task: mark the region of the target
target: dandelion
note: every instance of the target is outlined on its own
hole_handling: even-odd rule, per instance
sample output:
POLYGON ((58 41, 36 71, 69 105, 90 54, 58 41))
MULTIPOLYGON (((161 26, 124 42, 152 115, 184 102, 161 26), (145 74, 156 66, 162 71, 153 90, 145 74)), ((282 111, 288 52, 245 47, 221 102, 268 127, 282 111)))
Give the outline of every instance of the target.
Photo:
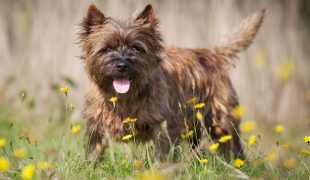
POLYGON ((133 136, 134 135, 128 134, 130 135, 126 135, 122 137, 122 139, 123 141, 131 139, 133 136))
POLYGON ((131 118, 127 117, 123 122, 123 124, 132 123, 136 122, 137 120, 137 118, 131 118))
POLYGON ((232 113, 235 118, 240 118, 245 115, 246 111, 246 110, 245 106, 241 105, 239 105, 234 108, 232 113))
POLYGON ((118 99, 118 97, 114 97, 116 96, 112 97, 109 99, 110 102, 115 103, 118 99))
POLYGON ((8 160, 6 158, 2 157, 0 157, 0 172, 5 172, 10 168, 10 164, 8 160))
POLYGON ((203 121, 203 116, 201 112, 199 111, 197 112, 196 113, 196 118, 201 121, 202 119, 203 121))
POLYGON ((24 167, 22 171, 22 175, 21 175, 23 180, 31 180, 33 177, 35 169, 35 166, 31 164, 28 164, 28 165, 24 167))
POLYGON ((199 109, 204 107, 205 105, 205 103, 199 103, 195 105, 194 108, 195 109, 199 109))
POLYGON ((37 167, 39 170, 50 169, 54 169, 55 167, 55 165, 51 163, 43 161, 41 161, 37 163, 37 167))
POLYGON ((243 132, 250 132, 256 129, 256 125, 255 121, 251 120, 249 120, 242 122, 240 125, 240 131, 243 132))
POLYGON ((310 140, 310 136, 305 136, 304 138, 304 142, 308 144, 309 146, 310 140))
POLYGON ((185 139, 190 137, 193 136, 193 130, 191 130, 186 133, 181 135, 182 139, 185 139))
POLYGON ((232 139, 232 136, 230 135, 227 135, 223 136, 218 140, 220 143, 224 143, 232 139))
POLYGON ((61 87, 60 90, 62 92, 67 96, 69 89, 68 87, 61 87))
POLYGON ((81 128, 81 125, 77 124, 73 126, 72 125, 71 131, 74 135, 75 134, 79 132, 81 128))
POLYGON ((291 158, 292 159, 288 159, 283 162, 283 166, 289 169, 291 169, 295 167, 296 167, 296 166, 297 163, 295 159, 291 158))
POLYGON ((258 51, 257 52, 255 56, 255 63, 258 68, 262 68, 266 63, 266 59, 264 51, 261 49, 258 51))
POLYGON ((299 152, 299 154, 305 156, 309 156, 310 155, 310 151, 306 149, 300 149, 299 152))
POLYGON ((248 145, 250 146, 256 143, 256 136, 255 135, 251 135, 248 140, 248 145))
POLYGON ((21 159, 27 156, 27 150, 23 148, 19 149, 13 151, 13 156, 19 159, 21 159))
POLYGON ((233 165, 238 168, 239 168, 244 165, 244 161, 241 159, 238 158, 234 160, 233 165))
POLYGON ((266 159, 270 161, 274 161, 278 159, 279 156, 277 152, 273 151, 269 152, 265 155, 266 159))
POLYGON ((192 98, 187 101, 187 104, 194 104, 196 102, 197 98, 195 97, 192 98))
POLYGON ((275 126, 275 131, 280 134, 284 131, 284 126, 280 124, 279 124, 275 126))
POLYGON ((208 163, 208 159, 199 159, 199 162, 203 165, 207 164, 208 163))
POLYGON ((216 143, 212 144, 210 147, 209 145, 209 150, 212 151, 216 151, 218 149, 219 145, 219 143, 216 143))
POLYGON ((284 63, 277 69, 276 74, 282 81, 286 82, 291 79, 291 77, 293 73, 294 68, 294 64, 292 62, 288 61, 284 63))
POLYGON ((0 138, 0 148, 1 148, 5 147, 6 143, 6 139, 4 138, 0 138))

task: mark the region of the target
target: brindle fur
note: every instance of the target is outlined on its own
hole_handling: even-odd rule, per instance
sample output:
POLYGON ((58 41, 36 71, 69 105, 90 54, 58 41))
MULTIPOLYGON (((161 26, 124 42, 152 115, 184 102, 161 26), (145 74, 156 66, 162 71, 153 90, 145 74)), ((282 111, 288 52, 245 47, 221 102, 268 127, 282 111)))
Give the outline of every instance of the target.
POLYGON ((91 81, 91 86, 85 97, 84 116, 88 121, 87 140, 87 154, 90 159, 96 152, 96 144, 102 143, 105 150, 107 137, 121 142, 123 135, 133 134, 128 124, 124 124, 123 120, 128 117, 139 119, 135 123, 135 128, 138 132, 134 139, 140 142, 153 141, 155 145, 155 151, 156 157, 163 159, 172 145, 178 144, 182 133, 194 129, 196 133, 190 140, 194 147, 199 143, 202 133, 200 129, 204 126, 214 140, 225 134, 230 134, 234 137, 225 147, 231 147, 234 157, 244 158, 243 152, 239 137, 239 127, 240 119, 233 117, 232 112, 233 108, 238 105, 238 99, 228 75, 228 70, 234 63, 238 53, 244 50, 250 45, 262 22, 265 12, 264 10, 258 11, 243 21, 236 31, 218 46, 210 50, 173 47, 164 46, 161 35, 158 29, 158 20, 154 13, 151 5, 147 5, 140 14, 127 20, 120 20, 105 16, 94 5, 90 5, 86 16, 81 24, 82 28, 80 36, 82 51, 82 59, 84 59, 86 71, 91 81), (117 94, 113 88, 112 83, 113 77, 126 77, 131 78, 131 86, 127 94, 117 94), (205 115, 203 123, 193 117, 193 106, 187 104, 188 99, 194 97, 198 98, 196 102, 203 102, 207 105, 200 111, 205 115), (129 62, 129 70, 122 74, 116 70, 115 63, 120 57, 129 62), (118 100, 115 105, 108 100, 113 96, 117 96, 118 100), (164 130, 162 124, 166 124, 164 130))

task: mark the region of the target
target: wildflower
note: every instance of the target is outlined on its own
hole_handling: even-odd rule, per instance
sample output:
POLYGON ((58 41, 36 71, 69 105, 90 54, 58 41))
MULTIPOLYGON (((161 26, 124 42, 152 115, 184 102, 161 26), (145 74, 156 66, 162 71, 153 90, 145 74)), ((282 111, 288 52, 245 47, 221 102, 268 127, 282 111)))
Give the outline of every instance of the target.
POLYGON ((68 87, 61 87, 60 90, 62 92, 67 96, 69 89, 68 87))
POLYGON ((270 151, 272 152, 269 152, 265 155, 266 159, 270 161, 274 161, 278 159, 278 153, 274 151, 270 151))
POLYGON ((218 141, 222 143, 224 143, 232 139, 232 136, 230 135, 224 135, 226 136, 222 136, 218 141))
POLYGON ((310 151, 306 149, 300 149, 299 152, 300 155, 306 156, 310 155, 310 151))
POLYGON ((134 135, 128 134, 130 135, 126 135, 122 137, 122 139, 123 141, 131 139, 133 136, 134 135))
POLYGON ((109 99, 110 102, 115 103, 118 99, 118 97, 114 97, 116 96, 112 97, 109 99))
POLYGON ((186 133, 181 135, 182 139, 185 139, 190 137, 193 136, 193 130, 191 130, 186 133))
POLYGON ((143 162, 139 160, 134 160, 134 163, 133 161, 135 169, 138 169, 139 170, 143 168, 144 166, 143 162))
POLYGON ((258 68, 262 68, 266 63, 266 59, 264 51, 261 49, 258 51, 257 52, 255 56, 255 61, 256 65, 258 68))
POLYGON ((238 158, 234 160, 233 165, 238 168, 239 168, 244 165, 244 161, 241 159, 238 158))
POLYGON ((218 149, 219 145, 219 143, 216 143, 212 144, 210 147, 209 145, 209 150, 212 151, 216 151, 218 149))
POLYGON ((4 138, 0 138, 0 148, 3 148, 6 144, 6 139, 4 138))
POLYGON ((246 111, 246 110, 245 106, 241 105, 239 105, 234 108, 232 113, 235 118, 240 118, 245 115, 246 111))
POLYGON ((31 180, 33 177, 35 169, 35 166, 31 164, 28 164, 28 165, 24 167, 22 171, 22 175, 21 175, 23 180, 31 180))
POLYGON ((250 146, 256 143, 256 136, 255 135, 251 135, 248 140, 248 145, 250 146))
POLYGON ((10 164, 8 160, 6 158, 2 157, 0 157, 0 172, 5 172, 10 168, 10 164))
POLYGON ((309 145, 310 141, 310 136, 305 136, 304 138, 304 142, 309 144, 307 145, 309 145))
POLYGON ((240 125, 240 131, 243 132, 250 132, 256 129, 256 125, 255 121, 251 120, 249 120, 242 122, 240 125))
POLYGON ((201 121, 202 119, 203 121, 203 116, 201 112, 199 110, 196 114, 196 118, 201 121))
POLYGON ((187 101, 187 104, 194 104, 196 102, 197 98, 195 97, 192 98, 187 101))
POLYGON ((43 169, 51 169, 55 168, 55 165, 51 163, 43 161, 41 161, 37 163, 38 170, 39 168, 40 170, 43 169))
POLYGON ((135 178, 135 179, 140 180, 162 180, 167 179, 167 178, 163 176, 160 172, 156 171, 145 171, 147 172, 139 173, 138 173, 136 177, 135 178))
POLYGON ((275 131, 280 134, 281 133, 284 131, 284 126, 280 124, 279 124, 275 126, 275 131))
POLYGON ((13 151, 13 156, 19 159, 21 159, 25 157, 26 155, 27 157, 27 150, 23 148, 19 149, 13 151))
POLYGON ((293 73, 294 67, 293 63, 288 61, 288 62, 283 63, 278 69, 277 68, 276 74, 282 81, 286 82, 286 81, 290 80, 291 77, 293 73))
POLYGON ((133 123, 137 121, 137 118, 131 118, 127 117, 123 122, 123 124, 129 123, 133 123))
POLYGON ((292 159, 288 159, 283 162, 283 166, 289 169, 291 169, 295 167, 296 167, 297 162, 295 161, 297 160, 290 158, 292 159))
POLYGON ((208 162, 208 160, 206 159, 200 159, 199 162, 203 165, 207 164, 208 162))
POLYGON ((81 125, 77 124, 73 126, 72 125, 71 131, 74 135, 75 134, 79 132, 81 128, 81 125))
POLYGON ((195 109, 199 109, 204 107, 205 105, 205 103, 199 103, 195 105, 194 108, 195 109))

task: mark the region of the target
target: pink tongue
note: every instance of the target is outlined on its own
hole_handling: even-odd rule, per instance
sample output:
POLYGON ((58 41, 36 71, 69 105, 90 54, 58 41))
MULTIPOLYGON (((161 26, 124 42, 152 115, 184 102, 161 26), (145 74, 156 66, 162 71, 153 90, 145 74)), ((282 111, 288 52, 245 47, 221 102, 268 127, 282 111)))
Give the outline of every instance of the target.
POLYGON ((116 92, 121 93, 127 93, 130 87, 130 80, 126 79, 114 79, 113 82, 114 90, 115 88, 116 92))

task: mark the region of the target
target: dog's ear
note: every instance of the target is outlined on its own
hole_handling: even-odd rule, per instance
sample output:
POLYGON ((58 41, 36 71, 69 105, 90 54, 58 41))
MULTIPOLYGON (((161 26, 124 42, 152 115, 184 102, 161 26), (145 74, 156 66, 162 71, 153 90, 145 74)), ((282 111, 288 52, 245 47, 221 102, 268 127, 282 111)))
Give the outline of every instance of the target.
POLYGON ((103 24, 105 20, 105 17, 103 13, 93 4, 91 4, 88 8, 87 16, 83 19, 83 21, 81 25, 82 27, 82 31, 81 35, 87 36, 90 32, 92 26, 99 25, 103 24))
POLYGON ((148 4, 141 13, 138 14, 135 18, 136 21, 141 21, 145 24, 148 24, 155 25, 159 22, 158 21, 154 13, 154 12, 153 8, 151 4, 148 4))

